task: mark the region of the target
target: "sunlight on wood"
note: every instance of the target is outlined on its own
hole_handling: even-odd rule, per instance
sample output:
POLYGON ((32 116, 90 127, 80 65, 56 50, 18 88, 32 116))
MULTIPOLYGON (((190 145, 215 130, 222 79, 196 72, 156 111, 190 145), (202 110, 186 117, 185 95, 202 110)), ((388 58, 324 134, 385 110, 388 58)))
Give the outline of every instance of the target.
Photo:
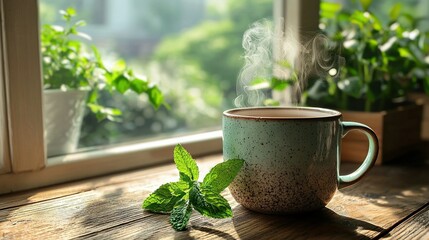
MULTIPOLYGON (((314 238, 347 239, 359 237, 376 237, 394 224, 408 216, 427 202, 429 198, 427 175, 428 167, 420 168, 413 168, 389 166, 381 166, 373 168, 367 177, 357 184, 337 192, 327 208, 311 213, 284 216, 260 214, 247 210, 235 201, 227 190, 222 193, 231 205, 234 215, 233 219, 210 219, 202 216, 195 211, 192 215, 186 232, 175 232, 169 224, 169 215, 151 213, 141 209, 142 201, 163 183, 175 181, 179 178, 177 170, 173 164, 108 176, 37 190, 4 196, 0 196, 0 228, 5 239, 54 238, 83 238, 118 239, 122 238, 145 239, 187 239, 191 238, 206 239, 263 239, 280 237, 285 238, 314 238), (401 181, 391 181, 391 179, 401 179, 401 181)), ((197 159, 202 179, 212 166, 222 161, 221 154, 197 159)), ((410 222, 411 225, 421 228, 421 224, 410 222)), ((426 234, 424 229, 418 231, 418 234, 426 234)))

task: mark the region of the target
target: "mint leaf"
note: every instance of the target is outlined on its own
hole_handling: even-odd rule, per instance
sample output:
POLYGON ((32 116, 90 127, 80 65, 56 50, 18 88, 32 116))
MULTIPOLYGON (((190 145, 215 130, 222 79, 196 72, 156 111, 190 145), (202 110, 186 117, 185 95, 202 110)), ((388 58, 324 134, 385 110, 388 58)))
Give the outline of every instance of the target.
POLYGON ((189 153, 179 144, 174 148, 174 160, 179 171, 180 180, 177 182, 168 183, 161 186, 144 200, 142 207, 147 210, 159 213, 171 213, 170 222, 173 228, 177 231, 185 230, 193 209, 195 209, 204 216, 215 218, 223 218, 232 217, 232 210, 227 200, 219 194, 233 181, 233 180, 243 165, 245 160, 236 159, 232 159, 216 165, 210 171, 205 177, 203 182, 198 182, 199 170, 195 161, 189 153))
POLYGON ((219 194, 213 192, 208 189, 200 189, 197 184, 191 188, 190 193, 190 200, 195 210, 196 210, 204 216, 215 218, 223 218, 232 217, 232 211, 228 201, 219 194))
POLYGON ((185 181, 189 180, 186 178, 184 178, 183 174, 189 177, 190 180, 195 181, 197 181, 199 176, 199 172, 198 167, 195 161, 189 153, 179 144, 175 146, 174 153, 174 160, 179 171, 181 180, 185 181))
POLYGON ((193 184, 194 180, 193 182, 190 177, 184 173, 183 172, 179 172, 180 180, 183 181, 187 182, 191 184, 193 184))
POLYGON ((223 191, 233 180, 243 165, 245 160, 237 159, 231 159, 224 162, 218 164, 210 170, 210 171, 205 177, 201 186, 203 188, 208 188, 214 193, 219 193, 223 191))
POLYGON ((143 203, 142 208, 153 212, 162 213, 167 213, 172 211, 176 203, 185 195, 185 191, 189 188, 189 184, 180 180, 179 182, 175 182, 164 184, 161 186, 147 198, 145 200, 143 203))
POLYGON ((189 202, 189 200, 182 199, 175 205, 171 213, 170 220, 170 222, 173 228, 178 231, 182 231, 186 229, 187 224, 190 218, 192 211, 192 206, 189 202))

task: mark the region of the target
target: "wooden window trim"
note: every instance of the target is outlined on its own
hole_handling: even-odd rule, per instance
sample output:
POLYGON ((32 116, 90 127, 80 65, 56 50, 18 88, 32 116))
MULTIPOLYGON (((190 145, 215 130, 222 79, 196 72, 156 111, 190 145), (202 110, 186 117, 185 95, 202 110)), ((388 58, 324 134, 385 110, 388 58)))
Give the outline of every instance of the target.
MULTIPOLYGON (((0 174, 10 172, 11 170, 9 152, 7 124, 6 111, 5 84, 4 69, 3 50, 4 42, 2 38, 3 34, 3 24, 0 24, 0 135, 0 174)), ((3 23, 3 14, 1 10, 0 15, 1 23, 3 23)), ((4 8, 0 6, 0 10, 4 8)))
MULTIPOLYGON (((273 11, 276 27, 281 29, 277 29, 284 33, 283 37, 276 38, 276 42, 274 42, 274 56, 277 60, 282 58, 283 46, 281 41, 292 41, 298 43, 304 43, 312 38, 319 33, 319 22, 320 0, 274 0, 273 11)), ((282 91, 272 91, 273 98, 284 104, 295 104, 292 99, 293 93, 291 87, 282 91)), ((297 54, 301 44, 297 44, 293 49, 297 54)))
POLYGON ((183 145, 195 157, 213 153, 218 153, 222 150, 221 130, 211 132, 191 135, 180 137, 142 143, 131 144, 122 146, 114 147, 103 150, 72 154, 66 156, 53 158, 49 160, 46 168, 38 171, 4 174, 0 176, 0 194, 19 191, 44 186, 80 179, 139 168, 151 166, 172 161, 173 151, 174 146, 179 143, 183 145))
POLYGON ((2 41, 4 41, 3 49, 4 63, 4 74, 6 82, 6 102, 11 162, 11 166, 12 172, 20 172, 31 171, 42 169, 45 165, 45 153, 43 127, 42 106, 42 91, 39 38, 38 23, 38 4, 37 0, 2 0, 2 7, 3 27, 2 41))

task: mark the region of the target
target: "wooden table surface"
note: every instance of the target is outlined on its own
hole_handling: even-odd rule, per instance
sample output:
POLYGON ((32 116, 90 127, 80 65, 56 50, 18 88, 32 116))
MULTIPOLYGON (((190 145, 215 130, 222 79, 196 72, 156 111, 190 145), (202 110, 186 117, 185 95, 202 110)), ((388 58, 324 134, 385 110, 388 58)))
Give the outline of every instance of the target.
MULTIPOLYGON (((235 202, 227 190, 222 193, 232 205, 234 217, 230 219, 208 219, 194 211, 190 220, 188 231, 176 232, 168 224, 169 216, 149 213, 141 209, 142 200, 163 183, 178 180, 178 172, 172 164, 124 173, 112 175, 30 191, 0 196, 0 239, 117 239, 312 239, 365 239, 369 238, 384 239, 429 239, 429 162, 404 159, 403 163, 374 167, 362 181, 350 187, 337 191, 334 197, 325 209, 309 214, 281 216, 260 214, 247 210, 235 202)), ((203 177, 213 165, 221 161, 221 155, 214 155, 198 159, 203 177)), ((357 165, 343 164, 342 169, 350 170, 357 165)))

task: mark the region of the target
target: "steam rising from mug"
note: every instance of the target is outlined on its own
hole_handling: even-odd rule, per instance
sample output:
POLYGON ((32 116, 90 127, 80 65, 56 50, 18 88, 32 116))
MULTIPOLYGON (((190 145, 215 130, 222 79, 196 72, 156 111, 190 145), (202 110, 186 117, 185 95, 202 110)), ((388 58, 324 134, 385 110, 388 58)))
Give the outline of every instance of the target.
POLYGON ((277 96, 281 101, 281 105, 300 103, 301 93, 306 86, 307 80, 312 77, 326 78, 328 74, 332 77, 337 77, 340 72, 340 68, 344 63, 343 58, 339 57, 335 47, 325 35, 318 34, 306 42, 299 42, 293 35, 292 31, 288 29, 284 30, 282 23, 275 25, 270 21, 265 19, 253 23, 249 29, 244 33, 243 38, 242 45, 244 49, 244 57, 245 63, 239 75, 237 83, 237 97, 234 104, 238 107, 260 106, 264 104, 264 100, 271 97, 270 81, 274 78, 292 83, 287 90, 282 92, 277 96))

